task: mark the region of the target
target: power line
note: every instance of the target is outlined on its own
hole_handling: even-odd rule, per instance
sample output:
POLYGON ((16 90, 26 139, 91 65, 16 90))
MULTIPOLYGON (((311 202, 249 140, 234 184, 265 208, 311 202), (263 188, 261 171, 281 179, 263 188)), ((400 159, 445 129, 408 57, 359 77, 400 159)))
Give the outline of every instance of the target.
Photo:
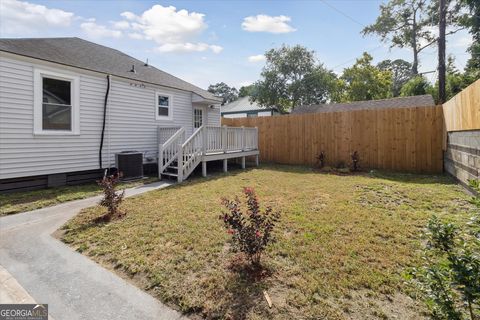
POLYGON ((352 17, 341 10, 332 5, 328 2, 325 0, 319 0, 323 3, 328 6, 332 9, 338 13, 342 15, 353 22, 365 28, 365 25, 352 17))

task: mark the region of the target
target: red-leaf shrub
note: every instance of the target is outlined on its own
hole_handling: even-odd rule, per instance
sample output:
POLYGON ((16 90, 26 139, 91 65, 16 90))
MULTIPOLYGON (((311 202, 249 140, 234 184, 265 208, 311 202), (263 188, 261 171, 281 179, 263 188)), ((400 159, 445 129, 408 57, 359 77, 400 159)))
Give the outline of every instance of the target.
POLYGON ((228 212, 222 214, 219 218, 223 221, 228 233, 232 235, 232 248, 234 252, 241 252, 245 254, 253 265, 259 265, 261 256, 263 252, 269 244, 274 242, 273 230, 277 221, 278 221, 281 215, 277 212, 273 212, 272 208, 268 207, 262 212, 256 195, 253 189, 247 187, 243 189, 246 199, 246 210, 242 212, 241 203, 238 197, 233 200, 229 200, 225 198, 222 199, 222 204, 227 208, 228 212))
POLYGON ((105 175, 101 180, 97 182, 99 186, 101 186, 103 190, 103 197, 100 202, 100 205, 107 208, 107 213, 97 220, 107 222, 112 220, 112 218, 120 218, 125 216, 125 212, 119 211, 119 206, 123 200, 125 192, 125 189, 121 192, 117 192, 115 188, 119 181, 119 177, 115 175, 105 175))

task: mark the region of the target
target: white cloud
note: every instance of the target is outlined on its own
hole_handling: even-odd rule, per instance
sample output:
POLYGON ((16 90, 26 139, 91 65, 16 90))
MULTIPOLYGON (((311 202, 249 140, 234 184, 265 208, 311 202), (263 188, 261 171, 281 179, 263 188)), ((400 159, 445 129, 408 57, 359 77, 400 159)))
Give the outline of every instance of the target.
POLYGON ((6 35, 23 35, 36 32, 37 31, 42 31, 50 27, 66 27, 70 25, 74 17, 73 13, 57 9, 47 8, 46 6, 29 3, 16 0, 0 0, 0 33, 6 35))
POLYGON ((142 34, 134 32, 130 33, 128 33, 128 37, 132 39, 139 40, 143 40, 144 38, 144 36, 142 34))
POLYGON ((112 24, 113 28, 123 30, 129 29, 130 27, 130 23, 127 21, 113 21, 112 24))
POLYGON ((211 51, 215 53, 221 52, 223 48, 219 46, 195 41, 195 38, 199 36, 208 26, 204 20, 205 15, 197 12, 190 12, 184 9, 180 10, 173 6, 154 5, 149 9, 139 15, 127 11, 120 14, 125 20, 121 21, 121 26, 127 26, 132 32, 128 34, 130 38, 152 40, 159 46, 155 50, 158 52, 198 52, 211 51))
POLYGON ((248 61, 251 62, 255 63, 258 62, 265 61, 266 57, 262 54, 259 55, 253 55, 248 57, 248 61))
POLYGON ((115 38, 119 38, 122 36, 122 32, 118 30, 116 30, 108 29, 106 26, 97 24, 95 21, 88 21, 90 22, 85 22, 80 24, 81 29, 91 38, 97 38, 95 39, 109 37, 115 38))
POLYGON ((223 49, 222 47, 215 45, 211 45, 204 43, 192 43, 189 42, 185 43, 167 43, 160 46, 155 51, 162 52, 204 52, 210 50, 215 53, 220 53, 223 49))
POLYGON ((257 32, 282 33, 287 33, 296 31, 297 30, 288 24, 291 20, 291 18, 287 16, 282 15, 278 16, 271 16, 260 14, 260 15, 245 17, 242 25, 242 29, 246 31, 253 32, 257 32))

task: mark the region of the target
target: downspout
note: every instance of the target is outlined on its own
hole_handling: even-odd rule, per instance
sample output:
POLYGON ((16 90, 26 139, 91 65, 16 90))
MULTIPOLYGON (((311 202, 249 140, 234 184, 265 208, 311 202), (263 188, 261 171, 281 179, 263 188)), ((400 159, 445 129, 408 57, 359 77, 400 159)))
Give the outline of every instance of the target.
POLYGON ((107 87, 105 95, 104 106, 103 115, 103 119, 101 137, 99 151, 99 165, 100 169, 103 169, 102 152, 103 148, 105 131, 106 121, 107 105, 110 88, 111 79, 111 75, 107 75, 107 87))

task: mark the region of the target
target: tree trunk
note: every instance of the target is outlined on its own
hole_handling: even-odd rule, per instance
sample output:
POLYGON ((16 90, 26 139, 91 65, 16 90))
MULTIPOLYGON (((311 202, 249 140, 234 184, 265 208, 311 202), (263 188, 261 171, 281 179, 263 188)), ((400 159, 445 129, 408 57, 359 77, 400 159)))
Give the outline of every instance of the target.
POLYGON ((445 48, 445 43, 446 23, 446 19, 445 0, 439 0, 439 28, 438 51, 438 66, 439 88, 439 103, 442 103, 446 101, 446 76, 445 55, 446 57, 445 48))
POLYGON ((416 11, 415 9, 413 14, 412 31, 412 43, 411 43, 413 51, 413 57, 412 72, 413 76, 419 75, 418 74, 418 55, 417 34, 417 30, 416 15, 416 11))

